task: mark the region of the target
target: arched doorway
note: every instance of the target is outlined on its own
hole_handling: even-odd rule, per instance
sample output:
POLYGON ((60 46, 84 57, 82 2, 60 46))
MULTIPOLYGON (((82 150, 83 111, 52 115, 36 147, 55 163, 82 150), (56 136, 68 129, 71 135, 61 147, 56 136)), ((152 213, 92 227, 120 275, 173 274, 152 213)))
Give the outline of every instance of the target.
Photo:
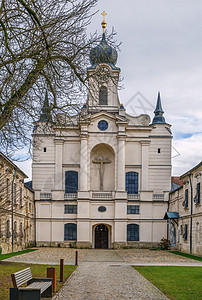
POLYGON ((95 227, 95 248, 98 249, 108 249, 108 228, 107 226, 103 224, 100 224, 95 227))

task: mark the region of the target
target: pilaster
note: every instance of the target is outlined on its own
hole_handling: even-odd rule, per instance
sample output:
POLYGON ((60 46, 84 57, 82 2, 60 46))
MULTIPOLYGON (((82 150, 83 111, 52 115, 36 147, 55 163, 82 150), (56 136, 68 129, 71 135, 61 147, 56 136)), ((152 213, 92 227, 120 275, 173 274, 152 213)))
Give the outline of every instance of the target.
POLYGON ((55 140, 55 190, 63 190, 63 177, 62 170, 63 152, 63 145, 64 141, 62 140, 55 140))
POLYGON ((148 189, 148 172, 149 154, 149 149, 150 141, 146 140, 142 140, 141 142, 142 148, 142 165, 141 188, 142 191, 147 191, 148 189))
POLYGON ((117 137, 118 141, 118 158, 117 175, 117 191, 125 191, 125 135, 121 135, 117 137))
POLYGON ((80 158, 80 181, 79 190, 82 191, 88 191, 88 135, 86 134, 81 134, 80 138, 81 138, 80 158))

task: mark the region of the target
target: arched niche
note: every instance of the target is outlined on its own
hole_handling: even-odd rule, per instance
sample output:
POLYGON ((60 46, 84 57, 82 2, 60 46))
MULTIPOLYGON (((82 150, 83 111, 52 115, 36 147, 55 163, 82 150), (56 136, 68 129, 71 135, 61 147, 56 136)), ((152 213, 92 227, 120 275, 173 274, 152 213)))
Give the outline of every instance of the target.
POLYGON ((113 148, 107 144, 102 143, 97 145, 91 150, 90 161, 90 189, 94 191, 110 191, 114 190, 115 186, 115 154, 113 148))

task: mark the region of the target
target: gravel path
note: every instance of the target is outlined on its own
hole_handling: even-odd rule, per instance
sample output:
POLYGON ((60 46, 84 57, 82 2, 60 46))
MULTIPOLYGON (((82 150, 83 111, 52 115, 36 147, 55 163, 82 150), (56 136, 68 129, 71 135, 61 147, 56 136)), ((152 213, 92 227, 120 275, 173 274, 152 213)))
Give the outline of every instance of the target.
POLYGON ((104 265, 102 262, 98 263, 94 262, 96 254, 90 251, 86 259, 87 263, 82 263, 76 270, 58 293, 53 298, 53 300, 104 300, 126 300, 130 299, 145 300, 152 300, 169 299, 141 275, 129 265, 125 265, 116 252, 103 251, 103 249, 100 253, 96 249, 96 253, 101 261, 103 256, 104 265), (106 263, 106 259, 108 259, 110 254, 112 262, 116 261, 119 257, 120 265, 117 260, 116 264, 106 263))
MULTIPOLYGON (((17 262, 43 264, 51 264, 55 265, 60 264, 60 259, 64 258, 64 264, 69 265, 75 264, 75 252, 76 250, 71 248, 55 248, 43 247, 36 251, 27 253, 17 256, 15 256, 5 260, 3 261, 17 262)), ((76 251, 78 251, 79 262, 83 261, 89 250, 85 249, 79 249, 76 251)))
MULTIPOLYGON (((129 265, 172 265, 195 266, 202 266, 202 262, 175 255, 166 251, 153 251, 146 249, 130 249, 116 250, 78 249, 79 261, 79 266, 69 279, 64 284, 62 288, 52 299, 55 300, 109 300, 150 300, 169 299, 134 269, 129 265)), ((7 259, 6 261, 45 264, 59 264, 60 258, 63 258, 65 264, 75 264, 75 253, 76 249, 64 248, 51 248, 45 247, 33 252, 28 253, 7 259)))
POLYGON ((125 249, 121 250, 116 250, 116 251, 123 260, 128 263, 132 265, 152 265, 183 266, 202 266, 202 262, 187 258, 182 256, 176 255, 167 251, 160 250, 138 249, 125 249))

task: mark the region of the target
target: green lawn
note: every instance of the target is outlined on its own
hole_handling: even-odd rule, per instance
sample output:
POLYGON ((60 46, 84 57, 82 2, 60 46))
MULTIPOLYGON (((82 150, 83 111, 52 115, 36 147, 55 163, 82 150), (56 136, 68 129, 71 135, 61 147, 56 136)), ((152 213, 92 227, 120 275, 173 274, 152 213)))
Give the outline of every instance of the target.
POLYGON ((26 253, 31 252, 38 250, 39 249, 26 249, 21 251, 15 252, 13 252, 5 254, 0 254, 0 261, 11 257, 14 256, 15 256, 26 253))
POLYGON ((158 288, 169 298, 173 300, 191 300, 195 299, 197 300, 202 299, 202 267, 186 267, 164 266, 150 266, 152 267, 146 266, 141 267, 137 266, 134 266, 135 269, 153 284, 158 288))
POLYGON ((196 260, 201 261, 202 261, 202 257, 198 256, 192 255, 178 251, 169 251, 172 253, 177 255, 182 256, 196 260))
MULTIPOLYGON (((43 265, 31 264, 19 263, 5 262, 1 261, 0 264, 0 300, 8 300, 9 298, 9 288, 12 287, 11 277, 11 273, 14 273, 25 268, 30 267, 32 272, 33 277, 46 277, 46 273, 47 267, 56 267, 57 277, 57 289, 58 291, 61 287, 63 283, 59 283, 60 269, 59 271, 60 266, 58 264, 57 266, 51 265, 43 265)), ((64 265, 64 280, 66 280, 76 268, 76 266, 72 265, 64 265)))

